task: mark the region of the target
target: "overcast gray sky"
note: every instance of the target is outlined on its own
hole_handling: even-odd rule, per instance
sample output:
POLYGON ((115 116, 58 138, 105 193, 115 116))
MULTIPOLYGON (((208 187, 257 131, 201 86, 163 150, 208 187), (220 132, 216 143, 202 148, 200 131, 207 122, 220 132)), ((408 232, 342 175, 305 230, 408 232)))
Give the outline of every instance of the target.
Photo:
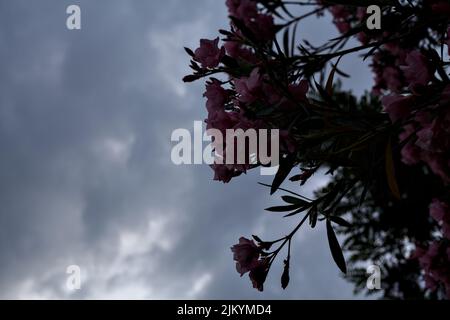
MULTIPOLYGON (((208 166, 174 166, 170 159, 170 133, 177 128, 192 129, 193 121, 205 119, 202 82, 186 85, 180 80, 188 71, 188 59, 182 46, 196 47, 200 38, 214 38, 218 29, 227 27, 225 4, 223 0, 88 0, 82 1, 42 0, 0 0, 0 278, 0 298, 88 298, 179 299, 183 298, 270 299, 352 298, 352 286, 342 279, 330 255, 324 229, 304 230, 298 235, 293 246, 291 285, 285 292, 280 287, 281 259, 268 278, 265 293, 255 292, 247 278, 241 279, 235 270, 230 248, 242 235, 250 236, 253 232, 268 240, 286 234, 295 222, 265 213, 263 208, 279 203, 257 181, 270 182, 270 178, 261 178, 256 171, 227 185, 212 181, 212 172, 208 166), (82 11, 82 31, 66 30, 66 7, 71 4, 79 4, 82 11), (71 292, 66 287, 66 267, 73 264, 80 265, 82 272, 82 290, 71 292)), ((311 39, 332 37, 334 30, 327 18, 300 27, 300 36, 311 39)), ((363 72, 358 72, 352 82, 358 92, 370 77, 363 72)), ((320 178, 303 191, 324 183, 320 178)))

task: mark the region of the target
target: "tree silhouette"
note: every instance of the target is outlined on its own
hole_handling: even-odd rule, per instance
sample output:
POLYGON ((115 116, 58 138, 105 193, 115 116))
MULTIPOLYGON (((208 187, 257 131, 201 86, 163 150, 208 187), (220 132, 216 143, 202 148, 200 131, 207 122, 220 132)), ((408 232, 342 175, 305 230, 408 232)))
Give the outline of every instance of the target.
MULTIPOLYGON (((232 249, 239 274, 248 273, 255 289, 261 290, 272 265, 281 254, 285 254, 281 284, 284 289, 289 285, 291 242, 296 233, 308 223, 313 229, 317 223, 325 223, 332 257, 347 279, 355 284, 355 291, 373 293, 366 285, 366 266, 376 263, 381 269, 381 290, 386 299, 441 299, 450 297, 450 211, 449 207, 450 157, 450 82, 448 70, 450 3, 440 0, 397 1, 393 0, 364 1, 342 0, 328 1, 226 0, 230 21, 230 30, 220 30, 223 39, 201 40, 198 50, 185 49, 191 57, 193 73, 183 79, 188 82, 207 77, 206 93, 208 115, 207 126, 224 132, 228 129, 280 129, 280 167, 270 187, 271 194, 282 193, 283 205, 266 209, 296 221, 291 232, 277 240, 264 240, 254 235, 252 240, 242 237, 232 249), (338 65, 342 58, 355 53, 362 59, 370 59, 375 82, 365 96, 357 97, 341 88, 338 77, 350 77, 338 65), (341 35, 316 47, 306 39, 297 40, 297 30, 305 18, 322 16, 328 11, 341 35), (313 200, 301 195, 302 186, 320 169, 325 169, 331 180, 327 187, 317 191, 313 200), (380 5, 382 29, 368 29, 368 5, 380 5), (299 184, 298 190, 287 190, 281 187, 286 178, 299 184), (356 38, 360 44, 351 46, 351 38, 356 38), (339 244, 337 233, 345 240, 339 244)), ((215 180, 226 182, 262 164, 257 160, 243 165, 214 163, 215 180)), ((219 156, 225 160, 232 144, 225 147, 219 156)))

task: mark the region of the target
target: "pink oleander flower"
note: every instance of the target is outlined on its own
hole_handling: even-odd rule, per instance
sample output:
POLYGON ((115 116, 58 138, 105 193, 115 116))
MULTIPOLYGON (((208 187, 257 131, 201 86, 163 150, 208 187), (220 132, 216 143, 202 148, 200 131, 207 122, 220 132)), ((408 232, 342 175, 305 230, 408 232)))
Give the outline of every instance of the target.
POLYGON ((418 139, 416 143, 417 145, 426 151, 439 154, 441 157, 445 157, 445 155, 450 149, 450 127, 449 129, 450 121, 450 116, 448 112, 444 114, 440 114, 436 117, 434 119, 429 116, 425 115, 418 118, 422 127, 422 129, 417 132, 418 139))
POLYGON ((262 82, 262 77, 260 73, 259 68, 255 68, 251 73, 249 77, 244 77, 235 80, 235 87, 236 91, 239 95, 239 101, 248 104, 254 102, 258 98, 263 81, 262 82))
POLYGON ((335 25, 340 33, 345 33, 349 31, 351 27, 351 26, 347 21, 348 17, 350 17, 351 13, 347 10, 346 6, 340 5, 334 5, 329 9, 334 18, 333 21, 335 25))
POLYGON ((344 21, 336 21, 335 24, 339 32, 343 34, 348 32, 351 28, 350 24, 344 21))
POLYGON ((207 106, 208 113, 213 113, 224 109, 225 103, 227 102, 229 95, 227 91, 222 87, 221 82, 216 79, 212 79, 211 81, 206 84, 206 90, 203 96, 207 98, 206 108, 207 106))
POLYGON ((309 86, 308 81, 304 80, 302 80, 298 83, 288 85, 288 90, 291 95, 291 98, 283 97, 279 104, 279 109, 288 111, 293 109, 298 108, 298 103, 307 101, 307 99, 306 94, 307 94, 309 90, 309 86))
POLYGON ((428 124, 423 128, 417 132, 417 135, 418 139, 416 143, 419 147, 425 150, 430 151, 434 151, 434 146, 433 148, 435 137, 436 127, 436 123, 434 120, 432 123, 428 124))
POLYGON ((360 32, 357 34, 357 38, 361 43, 361 44, 365 45, 369 43, 370 38, 367 36, 365 32, 360 32))
POLYGON ((262 88, 263 93, 264 97, 264 101, 269 105, 273 105, 271 106, 278 104, 283 98, 283 97, 277 89, 272 85, 267 83, 263 83, 262 88))
POLYGON ((394 95, 390 95, 382 98, 382 103, 384 107, 384 110, 388 113, 390 118, 392 122, 396 122, 402 120, 406 118, 410 115, 412 108, 411 108, 413 97, 411 96, 394 95))
POLYGON ((448 183, 450 182, 450 178, 449 174, 450 168, 449 162, 442 157, 441 155, 434 153, 430 152, 423 155, 423 161, 427 163, 433 173, 441 178, 444 182, 448 183))
POLYGON ((273 16, 268 14, 264 14, 258 13, 257 2, 252 0, 227 0, 226 2, 228 9, 230 15, 244 22, 245 26, 252 31, 257 40, 265 42, 273 39, 275 35, 275 28, 273 16))
POLYGON ((241 237, 238 244, 235 244, 231 249, 233 253, 233 258, 236 262, 236 268, 238 272, 241 276, 248 272, 249 272, 256 268, 260 266, 259 255, 260 257, 260 250, 253 240, 251 240, 241 237))
POLYGON ((449 215, 448 207, 444 202, 437 200, 439 199, 434 199, 431 204, 430 207, 430 216, 435 220, 438 222, 442 221, 445 217, 449 215))
POLYGON ((236 18, 243 20, 245 22, 247 22, 256 17, 258 13, 257 12, 257 4, 255 1, 251 0, 240 0, 240 3, 236 10, 235 14, 236 18))
POLYGON ((442 242, 434 241, 426 250, 421 248, 416 249, 416 251, 413 255, 412 259, 418 259, 420 265, 424 272, 425 287, 431 291, 435 291, 439 285, 443 285, 445 288, 447 296, 450 296, 450 249, 446 243, 441 241, 442 242))
POLYGON ((250 271, 249 276, 254 288, 261 292, 263 291, 264 287, 264 283, 267 277, 267 276, 269 269, 269 264, 268 260, 264 259, 262 260, 258 260, 257 265, 250 271))
POLYGON ((406 79, 412 88, 419 86, 425 86, 432 79, 433 73, 430 69, 430 66, 427 59, 423 54, 418 51, 412 51, 407 54, 406 60, 406 66, 402 66, 400 67, 403 72, 406 79))
POLYGON ((427 274, 427 275, 424 276, 425 283, 425 287, 428 289, 433 292, 437 290, 438 285, 437 281, 431 276, 427 274))
POLYGON ((403 147, 401 151, 402 161, 404 163, 408 165, 414 165, 419 163, 421 159, 421 154, 420 149, 415 146, 414 144, 410 143, 409 143, 403 147))
POLYGON ((226 5, 228 9, 229 14, 234 16, 235 15, 241 1, 242 0, 226 0, 226 5))
POLYGON ((402 56, 402 52, 396 44, 388 43, 384 45, 385 49, 384 51, 376 52, 373 56, 371 67, 375 77, 375 82, 373 89, 374 94, 381 95, 383 89, 388 89, 395 93, 400 91, 405 85, 402 73, 397 66, 400 64, 404 63, 402 56), (390 61, 394 56, 396 61, 390 61), (388 61, 386 61, 386 57, 390 57, 388 61))
POLYGON ((218 66, 221 60, 225 54, 225 47, 218 48, 219 40, 218 36, 215 40, 201 39, 200 42, 200 47, 195 50, 195 55, 194 59, 201 64, 203 68, 213 68, 218 66))
POLYGON ((257 40, 265 42, 273 40, 275 36, 275 30, 274 19, 272 15, 262 14, 258 14, 251 22, 248 26, 251 29, 257 40))
POLYGON ((426 250, 425 248, 421 247, 421 246, 416 244, 416 246, 415 250, 414 250, 409 258, 410 259, 418 259, 425 255, 427 251, 426 250))
POLYGON ((385 81, 388 89, 394 92, 398 92, 402 87, 402 82, 400 78, 400 72, 395 68, 391 66, 387 66, 383 71, 383 78, 385 81))
POLYGON ((433 260, 433 256, 430 255, 428 251, 418 259, 420 264, 422 268, 423 269, 427 272, 428 272, 431 266, 432 260, 433 260))
POLYGON ((363 7, 358 7, 356 13, 356 17, 360 22, 364 22, 365 17, 366 19, 367 13, 367 8, 363 7))
POLYGON ((335 6, 331 6, 329 10, 335 19, 346 19, 350 16, 350 12, 347 10, 346 6, 342 5, 333 5, 335 6))
POLYGON ((244 21, 245 22, 249 21, 250 19, 255 17, 257 13, 257 5, 256 1, 250 0, 228 0, 226 1, 226 5, 228 8, 229 14, 234 17, 244 21))
POLYGON ((279 100, 279 107, 281 110, 288 111, 298 108, 298 103, 307 101, 307 94, 309 90, 309 86, 308 81, 303 80, 298 83, 288 85, 288 90, 291 96, 290 98, 285 97, 279 100))
POLYGON ((302 100, 306 100, 306 96, 309 90, 309 86, 308 81, 304 80, 302 80, 297 84, 293 84, 289 85, 288 89, 290 93, 294 96, 294 98, 301 101, 302 100))
POLYGON ((432 120, 432 116, 429 112, 425 111, 418 111, 415 116, 414 119, 415 121, 423 127, 428 125, 432 120))
POLYGON ((211 166, 215 173, 215 177, 214 180, 228 183, 232 178, 244 173, 251 168, 251 162, 249 156, 249 152, 252 153, 248 144, 243 145, 237 144, 237 139, 234 140, 234 144, 230 144, 226 143, 226 130, 229 129, 235 130, 241 128, 244 132, 249 129, 257 129, 265 127, 263 121, 259 120, 250 120, 246 118, 242 110, 237 112, 235 111, 231 112, 219 109, 208 113, 207 125, 207 129, 216 129, 221 131, 224 140, 217 146, 214 141, 212 146, 220 148, 215 150, 216 156, 216 160, 220 159, 221 162, 216 161, 216 165, 211 166), (233 164, 226 164, 227 161, 230 154, 234 154, 233 164), (239 158, 238 155, 245 155, 244 163, 238 163, 239 158))
POLYGON ((241 59, 247 62, 252 64, 256 64, 258 60, 254 53, 250 50, 242 46, 239 42, 235 41, 226 41, 224 45, 226 51, 229 56, 238 60, 241 59))
POLYGON ((440 247, 441 246, 439 242, 434 242, 429 246, 428 251, 428 255, 433 258, 437 257, 439 253, 440 247))
POLYGON ((224 134, 226 129, 229 129, 234 127, 238 121, 237 118, 237 114, 234 112, 228 112, 224 110, 217 110, 214 112, 208 113, 208 117, 206 121, 207 125, 207 129, 218 129, 224 134))
POLYGON ((241 45, 239 42, 235 41, 226 41, 224 45, 226 52, 229 56, 235 58, 239 58, 242 48, 241 50, 241 45))

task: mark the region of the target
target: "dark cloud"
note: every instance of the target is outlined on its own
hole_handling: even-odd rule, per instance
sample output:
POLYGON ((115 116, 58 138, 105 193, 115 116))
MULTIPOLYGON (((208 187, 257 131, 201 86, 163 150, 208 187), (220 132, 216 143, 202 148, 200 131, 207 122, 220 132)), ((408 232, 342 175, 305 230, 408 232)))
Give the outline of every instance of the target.
POLYGON ((255 183, 262 179, 255 172, 226 186, 212 181, 212 173, 207 166, 177 167, 170 162, 170 133, 178 127, 192 128, 192 121, 204 118, 201 83, 185 86, 179 79, 188 72, 183 46, 194 47, 200 37, 212 37, 217 29, 226 26, 226 11, 216 1, 198 0, 192 2, 169 0, 162 1, 116 0, 74 1, 47 0, 35 1, 0 1, 0 204, 0 284, 2 298, 351 298, 351 287, 341 279, 328 251, 323 229, 304 232, 295 243, 294 273, 290 289, 282 293, 276 273, 269 279, 266 292, 260 295, 235 272, 229 248, 242 235, 258 233, 268 237, 283 234, 292 223, 263 213, 263 209, 273 201, 266 190, 255 183), (74 2, 82 7, 82 31, 68 31, 65 27, 65 8, 74 2), (82 290, 72 293, 65 288, 66 267, 71 264, 81 265, 83 278, 82 290))

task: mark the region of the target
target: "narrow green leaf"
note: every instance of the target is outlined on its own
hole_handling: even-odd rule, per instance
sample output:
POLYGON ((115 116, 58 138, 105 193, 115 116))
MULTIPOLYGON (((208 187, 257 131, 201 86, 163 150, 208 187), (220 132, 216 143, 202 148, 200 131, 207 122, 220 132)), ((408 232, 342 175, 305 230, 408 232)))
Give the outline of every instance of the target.
POLYGON ((295 47, 296 37, 297 29, 299 22, 296 22, 294 25, 293 30, 291 42, 291 51, 290 55, 293 56, 294 56, 295 51, 295 47))
POLYGON ((193 51, 189 48, 188 47, 184 47, 184 49, 188 55, 192 56, 190 57, 195 57, 195 55, 193 51))
MULTIPOLYGON (((287 189, 281 188, 278 189, 280 190, 291 194, 302 198, 308 201, 313 201, 313 200, 303 196, 299 194, 294 192, 287 189)), ((259 182, 257 183, 259 184, 266 187, 271 188, 271 185, 259 182)))
POLYGON ((285 180, 291 171, 295 162, 296 156, 297 155, 290 155, 280 160, 280 165, 271 187, 271 195, 274 194, 285 180))
POLYGON ((283 46, 284 54, 287 58, 288 57, 290 52, 289 47, 289 28, 286 28, 286 29, 283 35, 283 46))
POLYGON ((290 196, 282 196, 283 201, 284 201, 291 204, 298 204, 305 205, 309 204, 308 202, 302 199, 296 197, 290 196))
POLYGON ((285 260, 284 263, 285 264, 283 273, 281 279, 281 285, 284 291, 286 289, 289 284, 290 278, 289 274, 289 270, 290 266, 289 265, 289 261, 287 260, 285 260))
POLYGON ((333 92, 333 88, 334 78, 337 68, 338 65, 342 57, 343 56, 339 57, 335 65, 333 65, 332 69, 328 78, 326 86, 326 91, 329 96, 331 96, 333 92))
POLYGON ((291 18, 295 18, 289 11, 286 7, 284 3, 281 1, 280 0, 279 4, 283 11, 291 18))
POLYGON ((308 208, 306 207, 300 207, 300 208, 284 216, 284 218, 293 216, 306 210, 308 208))
POLYGON ((258 242, 260 243, 263 242, 258 236, 254 235, 252 235, 253 239, 258 242))
POLYGON ((331 100, 330 99, 330 95, 327 92, 318 82, 314 80, 316 88, 319 93, 321 97, 327 101, 331 100))
POLYGON ((295 210, 299 208, 299 205, 290 205, 286 206, 277 206, 264 209, 267 211, 274 212, 286 212, 295 210))
POLYGON ((342 218, 337 216, 332 216, 328 218, 333 222, 341 226, 346 227, 350 227, 352 226, 349 222, 342 218))
POLYGON ((317 207, 315 206, 313 206, 310 211, 309 214, 309 223, 311 227, 311 228, 315 228, 316 224, 317 224, 318 214, 317 207))
POLYGON ((341 271, 345 274, 347 273, 347 269, 345 259, 343 255, 343 253, 332 226, 330 220, 327 220, 326 224, 327 230, 327 234, 329 245, 333 259, 341 271))

